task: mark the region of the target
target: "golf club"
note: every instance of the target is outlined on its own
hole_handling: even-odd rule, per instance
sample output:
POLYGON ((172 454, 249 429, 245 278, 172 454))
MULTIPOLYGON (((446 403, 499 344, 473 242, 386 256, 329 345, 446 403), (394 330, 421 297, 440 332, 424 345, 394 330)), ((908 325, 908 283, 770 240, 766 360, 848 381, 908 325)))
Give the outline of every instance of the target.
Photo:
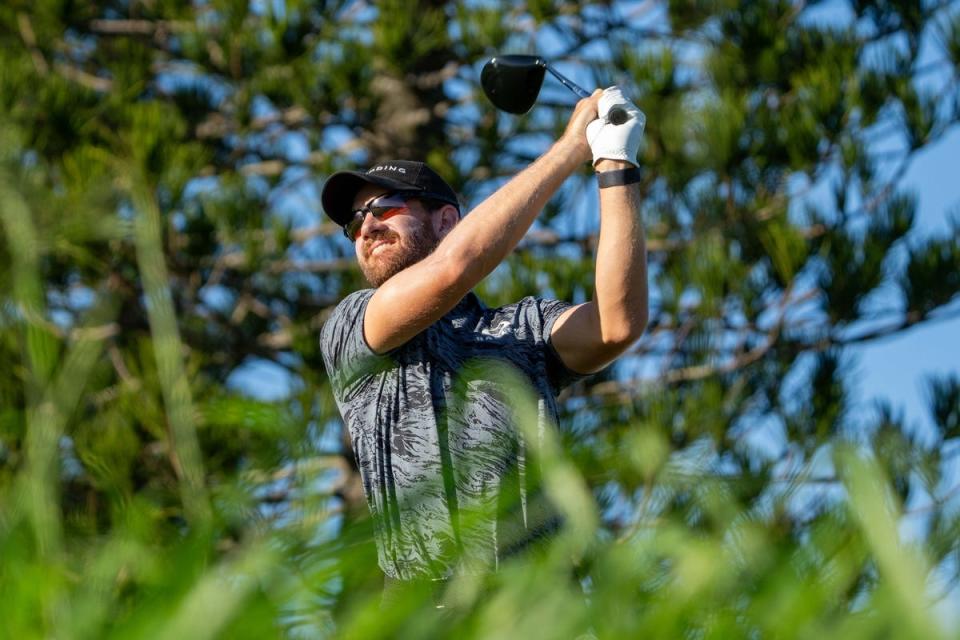
MULTIPOLYGON (((583 99, 591 96, 588 92, 556 71, 551 65, 538 56, 513 54, 492 57, 484 66, 481 72, 481 85, 488 98, 498 109, 515 114, 523 114, 530 111, 538 96, 547 70, 570 90, 583 99)), ((614 107, 608 112, 607 121, 613 124, 621 124, 627 120, 626 112, 622 108, 614 107)))

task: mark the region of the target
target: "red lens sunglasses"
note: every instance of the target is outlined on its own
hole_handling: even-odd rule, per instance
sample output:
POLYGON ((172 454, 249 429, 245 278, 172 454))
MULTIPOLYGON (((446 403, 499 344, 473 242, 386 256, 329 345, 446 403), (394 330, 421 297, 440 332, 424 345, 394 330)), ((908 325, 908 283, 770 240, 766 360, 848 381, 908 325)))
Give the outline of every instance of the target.
POLYGON ((365 203, 362 207, 351 212, 352 218, 348 223, 343 226, 344 235, 351 241, 356 241, 359 234, 367 213, 371 213, 379 220, 385 220, 408 208, 407 201, 411 199, 429 199, 442 201, 457 206, 457 204, 450 202, 448 197, 430 193, 418 192, 393 192, 376 197, 365 203))

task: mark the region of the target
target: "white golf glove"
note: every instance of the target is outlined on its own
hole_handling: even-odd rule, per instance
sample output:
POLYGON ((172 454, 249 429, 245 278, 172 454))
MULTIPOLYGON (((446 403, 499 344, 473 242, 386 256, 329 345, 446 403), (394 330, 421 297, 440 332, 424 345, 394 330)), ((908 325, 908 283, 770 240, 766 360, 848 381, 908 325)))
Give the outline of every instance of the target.
POLYGON ((598 119, 588 124, 586 131, 587 140, 592 150, 594 166, 601 159, 623 160, 637 166, 637 156, 645 124, 645 115, 631 102, 624 97, 619 87, 614 86, 604 90, 598 104, 598 119), (615 106, 624 111, 627 119, 618 125, 608 120, 609 112, 615 106))

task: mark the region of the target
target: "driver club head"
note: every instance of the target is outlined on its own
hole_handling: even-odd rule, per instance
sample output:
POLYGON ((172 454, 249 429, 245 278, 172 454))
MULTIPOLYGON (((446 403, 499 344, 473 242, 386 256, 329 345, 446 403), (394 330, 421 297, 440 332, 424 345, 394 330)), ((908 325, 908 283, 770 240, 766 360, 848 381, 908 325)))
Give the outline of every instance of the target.
POLYGON ((481 85, 488 98, 498 109, 515 114, 524 114, 532 108, 539 94, 544 78, 547 64, 541 58, 531 55, 504 55, 491 58, 484 66, 481 72, 481 85))

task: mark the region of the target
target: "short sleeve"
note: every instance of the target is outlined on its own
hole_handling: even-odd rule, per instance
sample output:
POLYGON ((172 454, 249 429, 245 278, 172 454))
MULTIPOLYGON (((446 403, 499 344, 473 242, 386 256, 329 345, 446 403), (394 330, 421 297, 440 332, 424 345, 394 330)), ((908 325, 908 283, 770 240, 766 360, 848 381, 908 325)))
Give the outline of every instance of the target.
POLYGON ((558 392, 564 388, 580 380, 586 379, 592 375, 579 373, 568 368, 563 362, 556 350, 550 338, 553 327, 557 319, 568 309, 576 305, 564 301, 545 299, 537 299, 537 304, 540 316, 542 318, 540 339, 546 348, 547 373, 558 392))
POLYGON ((350 294, 339 303, 321 329, 321 351, 325 366, 337 393, 346 393, 357 382, 383 368, 388 358, 375 353, 366 342, 363 331, 365 310, 375 290, 367 289, 350 294))

